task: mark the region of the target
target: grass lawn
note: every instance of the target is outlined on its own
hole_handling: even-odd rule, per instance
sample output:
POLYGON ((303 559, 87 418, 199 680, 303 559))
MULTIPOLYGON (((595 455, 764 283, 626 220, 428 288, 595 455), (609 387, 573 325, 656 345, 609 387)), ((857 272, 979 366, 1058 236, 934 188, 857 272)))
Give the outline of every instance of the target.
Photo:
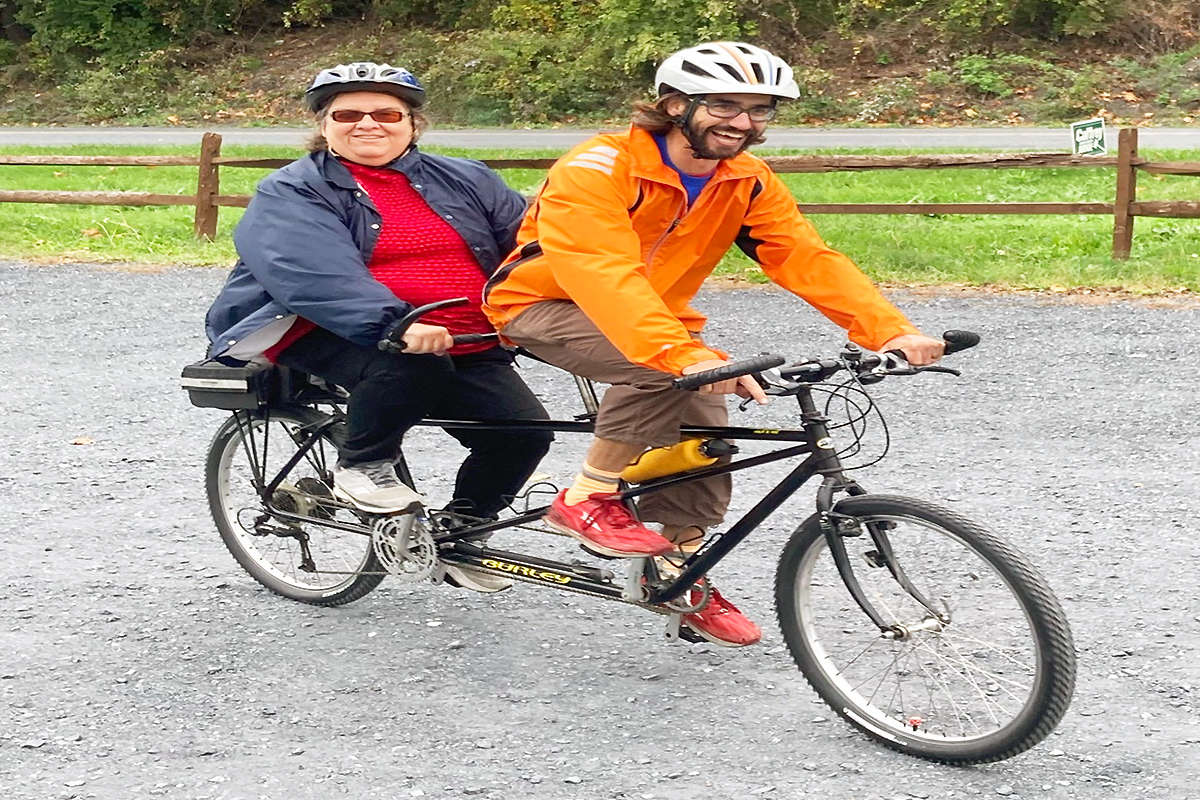
MULTIPOLYGON (((1132 258, 1126 261, 1111 260, 1112 218, 1107 216, 907 215, 814 215, 809 218, 830 245, 848 254, 879 282, 906 285, 953 284, 1031 289, 1092 287, 1140 292, 1200 292, 1200 219, 1136 219, 1132 258)), ((146 208, 0 203, 0 257, 21 260, 113 261, 163 265, 224 265, 236 260, 230 236, 242 210, 222 207, 215 242, 200 242, 192 237, 193 209, 188 206, 146 208)), ((1108 202, 1114 198, 1114 172, 1109 168, 897 170, 856 173, 791 174, 783 176, 799 203, 1108 202)), ((196 170, 192 167, 62 167, 0 166, 0 190, 136 191, 187 195, 195 192, 196 170)), ((1200 181, 1196 177, 1138 175, 1138 200, 1200 200, 1200 181)), ((78 146, 67 148, 0 148, 1 154, 142 155, 196 155, 198 147, 150 147, 78 146)), ((221 170, 221 194, 249 194, 267 170, 229 167, 221 170)), ((736 251, 725 257, 718 274, 754 281, 765 280, 755 265, 736 251)), ((554 157, 557 151, 488 151, 429 148, 434 152, 478 158, 554 157)), ((225 157, 289 158, 300 154, 292 148, 228 146, 221 151, 225 157)), ((517 191, 533 193, 544 175, 541 170, 505 170, 504 177, 517 191)), ((1142 152, 1143 157, 1158 161, 1200 161, 1199 152, 1142 152)), ((794 154, 810 151, 762 148, 759 155, 794 154)), ((862 155, 868 151, 835 151, 862 155)))

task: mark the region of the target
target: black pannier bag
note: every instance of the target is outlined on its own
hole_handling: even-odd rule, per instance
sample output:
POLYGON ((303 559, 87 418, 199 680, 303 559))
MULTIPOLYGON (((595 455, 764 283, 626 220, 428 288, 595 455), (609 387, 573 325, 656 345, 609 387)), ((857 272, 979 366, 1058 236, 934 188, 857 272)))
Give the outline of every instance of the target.
POLYGON ((256 409, 270 404, 278 394, 279 386, 286 381, 279 373, 287 370, 270 364, 250 362, 235 367, 211 359, 207 359, 183 367, 180 386, 188 391, 191 403, 196 407, 232 410, 256 409))

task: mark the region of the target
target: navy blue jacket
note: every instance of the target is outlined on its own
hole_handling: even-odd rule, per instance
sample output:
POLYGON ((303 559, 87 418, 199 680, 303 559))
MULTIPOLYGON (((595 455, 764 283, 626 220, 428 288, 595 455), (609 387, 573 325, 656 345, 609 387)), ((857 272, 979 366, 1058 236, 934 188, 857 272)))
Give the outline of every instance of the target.
MULTIPOLYGON (((273 172, 260 183, 233 235, 239 259, 205 318, 211 356, 228 355, 248 361, 278 341, 296 314, 352 342, 373 347, 412 307, 371 276, 367 266, 378 239, 382 216, 345 166, 327 152, 321 150, 273 172)), ((433 210, 447 220, 469 246, 484 274, 489 276, 514 247, 516 233, 526 209, 526 201, 480 161, 423 154, 414 147, 387 167, 404 173, 433 210)))

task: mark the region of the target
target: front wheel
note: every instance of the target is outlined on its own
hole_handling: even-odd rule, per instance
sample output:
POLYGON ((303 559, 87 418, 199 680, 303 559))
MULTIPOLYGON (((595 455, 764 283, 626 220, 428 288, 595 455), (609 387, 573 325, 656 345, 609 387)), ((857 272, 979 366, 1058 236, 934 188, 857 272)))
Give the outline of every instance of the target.
POLYGON ((989 530, 938 506, 906 498, 868 495, 840 500, 830 518, 864 594, 890 628, 883 632, 855 602, 839 572, 818 516, 809 517, 794 533, 781 556, 776 578, 777 611, 784 639, 801 672, 826 703, 851 724, 892 749, 936 761, 963 765, 1007 759, 1035 745, 1051 733, 1067 709, 1074 688, 1075 654, 1066 616, 1047 584, 1028 560, 989 530), (901 586, 904 576, 913 592, 901 586))
POLYGON ((332 496, 332 470, 337 460, 337 425, 327 425, 331 417, 313 409, 301 408, 236 413, 221 426, 210 445, 206 466, 206 486, 210 508, 223 541, 236 560, 255 580, 279 595, 305 603, 322 606, 337 606, 357 600, 376 588, 386 574, 372 546, 370 526, 332 496), (270 484, 302 448, 304 453, 282 478, 265 503, 258 487, 270 484))

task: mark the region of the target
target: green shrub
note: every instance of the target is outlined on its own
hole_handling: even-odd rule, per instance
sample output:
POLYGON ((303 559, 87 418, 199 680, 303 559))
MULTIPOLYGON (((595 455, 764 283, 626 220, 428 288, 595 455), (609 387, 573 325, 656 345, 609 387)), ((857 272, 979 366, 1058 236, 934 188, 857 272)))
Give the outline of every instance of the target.
POLYGON ((931 70, 925 74, 925 81, 927 85, 933 88, 943 88, 949 86, 952 81, 952 77, 947 72, 940 70, 931 70))
POLYGON ((1129 59, 1119 58, 1113 60, 1111 65, 1122 70, 1134 80, 1136 92, 1160 98, 1160 102, 1172 103, 1187 107, 1193 106, 1200 107, 1200 44, 1181 52, 1159 56, 1146 63, 1139 63, 1129 59))
POLYGON ((163 92, 174 85, 179 50, 170 48, 147 53, 124 64, 100 63, 85 71, 79 81, 62 86, 60 90, 64 99, 73 104, 77 110, 78 121, 86 123, 102 122, 116 118, 141 121, 151 118, 157 121, 170 112, 159 105, 163 92))
POLYGON ((969 55, 958 60, 956 67, 960 82, 969 88, 981 94, 1002 97, 1006 97, 1012 95, 1012 89, 1006 81, 992 58, 980 55, 969 55))
POLYGON ((444 48, 422 76, 439 100, 440 113, 456 123, 486 125, 548 121, 624 113, 630 99, 650 91, 656 62, 674 50, 706 40, 737 38, 743 34, 736 21, 735 4, 726 0, 602 0, 584 5, 571 0, 503 0, 492 12, 493 27, 443 38, 444 48))

